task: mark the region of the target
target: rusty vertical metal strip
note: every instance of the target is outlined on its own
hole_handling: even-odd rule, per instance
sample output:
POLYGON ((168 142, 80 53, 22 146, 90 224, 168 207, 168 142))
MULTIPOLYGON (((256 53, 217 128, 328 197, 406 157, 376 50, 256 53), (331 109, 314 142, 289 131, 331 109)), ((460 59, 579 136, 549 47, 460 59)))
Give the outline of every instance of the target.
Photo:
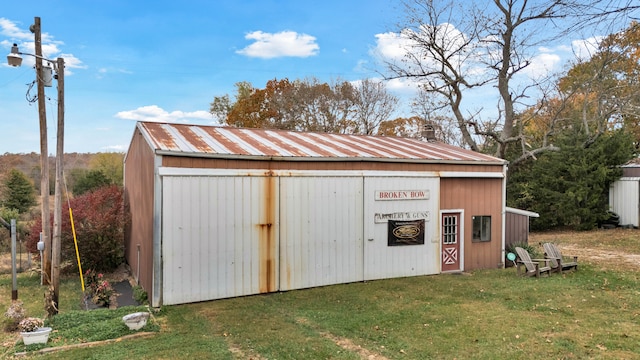
POLYGON ((260 260, 259 289, 260 293, 264 293, 277 291, 277 274, 276 269, 277 263, 276 259, 277 253, 277 235, 276 231, 277 207, 277 187, 278 177, 274 176, 273 172, 270 171, 265 174, 264 187, 264 211, 263 216, 259 225, 259 246, 260 260))

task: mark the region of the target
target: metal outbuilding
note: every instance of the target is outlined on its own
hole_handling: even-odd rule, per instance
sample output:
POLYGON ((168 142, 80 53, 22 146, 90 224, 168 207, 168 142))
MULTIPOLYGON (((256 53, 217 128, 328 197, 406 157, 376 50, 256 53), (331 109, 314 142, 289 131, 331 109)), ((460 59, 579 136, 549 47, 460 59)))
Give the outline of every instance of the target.
POLYGON ((640 226, 640 165, 637 160, 633 162, 622 166, 623 176, 612 184, 609 191, 609 203, 611 210, 615 213, 620 216, 619 225, 631 225, 637 228, 640 226))
POLYGON ((125 159, 125 203, 132 217, 125 233, 125 256, 137 281, 148 293, 152 306, 184 303, 368 280, 434 274, 504 266, 506 161, 439 142, 393 137, 346 135, 145 122, 138 122, 125 159))
POLYGON ((510 245, 519 244, 528 244, 530 225, 530 218, 537 218, 541 216, 538 213, 509 207, 506 207, 505 224, 506 231, 505 232, 505 245, 508 249, 510 245))

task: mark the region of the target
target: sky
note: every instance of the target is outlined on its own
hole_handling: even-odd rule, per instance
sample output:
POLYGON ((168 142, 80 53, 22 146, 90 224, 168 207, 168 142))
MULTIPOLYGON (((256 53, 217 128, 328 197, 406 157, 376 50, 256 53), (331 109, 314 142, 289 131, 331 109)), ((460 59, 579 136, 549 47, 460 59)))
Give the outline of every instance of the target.
MULTIPOLYGON (((26 3, 12 1, 3 4, 0 14, 0 50, 8 54, 14 42, 23 53, 35 53, 33 34, 28 30, 36 15, 41 18, 44 58, 55 60, 58 56, 65 59, 65 152, 127 152, 136 122, 141 120, 201 124, 219 124, 207 110, 214 97, 235 93, 234 84, 245 80, 262 89, 269 79, 301 79, 314 77, 324 82, 336 80, 356 81, 367 78, 380 78, 379 56, 398 56, 397 24, 403 17, 398 0, 329 0, 321 1, 277 0, 188 0, 182 1, 82 0, 34 1, 26 3)), ((0 70, 0 154, 40 152, 40 138, 37 104, 26 100, 35 96, 37 87, 29 88, 35 77, 33 57, 25 56, 21 68, 9 67, 3 55, 0 70)), ((541 69, 557 68, 574 49, 569 39, 567 44, 541 48, 535 65, 541 69)), ((49 154, 55 154, 57 105, 56 81, 46 90, 49 154)), ((388 89, 407 102, 413 88, 399 82, 388 83, 388 89)), ((410 116, 403 109, 396 116, 410 116)))

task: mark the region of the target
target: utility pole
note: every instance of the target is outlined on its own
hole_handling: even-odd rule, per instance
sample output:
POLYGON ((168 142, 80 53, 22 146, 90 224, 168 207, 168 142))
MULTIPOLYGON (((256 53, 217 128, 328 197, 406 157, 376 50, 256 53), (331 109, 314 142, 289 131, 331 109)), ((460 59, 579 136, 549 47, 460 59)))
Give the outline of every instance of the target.
POLYGON ((22 62, 22 55, 35 56, 37 89, 38 95, 38 108, 40 128, 41 156, 41 201, 42 231, 40 235, 42 242, 38 242, 38 248, 41 252, 42 264, 42 285, 52 285, 53 293, 46 292, 45 296, 46 300, 45 308, 50 315, 56 315, 58 306, 61 251, 62 192, 64 147, 64 59, 60 57, 55 62, 42 56, 41 22, 39 17, 34 17, 34 24, 29 28, 35 37, 35 54, 24 53, 20 52, 17 44, 13 44, 11 51, 7 56, 8 65, 16 67, 20 66, 22 62), (47 128, 44 86, 51 86, 50 72, 51 68, 47 67, 48 73, 44 74, 43 61, 47 61, 55 69, 58 86, 58 108, 57 139, 55 169, 54 231, 52 240, 51 231, 49 200, 49 159, 47 141, 47 128))
POLYGON ((41 36, 41 21, 40 17, 34 17, 34 23, 29 29, 34 33, 35 39, 35 55, 39 121, 40 130, 41 160, 41 208, 42 230, 42 239, 45 245, 44 255, 42 261, 42 268, 46 276, 43 277, 43 284, 49 284, 51 280, 51 259, 52 249, 50 225, 49 190, 49 166, 47 136, 47 130, 45 94, 44 83, 42 78, 43 74, 43 63, 41 36))
POLYGON ((56 171, 55 188, 54 211, 54 223, 52 247, 52 283, 54 291, 53 300, 56 309, 58 308, 59 294, 60 263, 61 251, 61 232, 62 210, 62 185, 64 173, 63 174, 64 138, 64 58, 57 58, 56 72, 58 88, 58 110, 57 133, 56 158, 56 171))

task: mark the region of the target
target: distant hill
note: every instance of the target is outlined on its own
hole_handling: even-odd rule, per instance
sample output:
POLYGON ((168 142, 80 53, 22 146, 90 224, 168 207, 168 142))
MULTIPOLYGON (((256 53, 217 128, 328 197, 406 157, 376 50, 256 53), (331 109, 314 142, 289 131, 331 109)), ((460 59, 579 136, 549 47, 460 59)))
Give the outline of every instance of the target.
MULTIPOLYGON (((0 184, 4 177, 11 169, 15 169, 19 170, 32 180, 36 190, 40 190, 40 153, 18 154, 6 153, 0 156, 0 184)), ((89 165, 93 157, 97 153, 66 153, 64 156, 64 168, 65 176, 68 180, 71 171, 75 169, 89 169, 89 165)), ((49 155, 49 172, 50 184, 54 184, 55 180, 55 156, 49 155)))

